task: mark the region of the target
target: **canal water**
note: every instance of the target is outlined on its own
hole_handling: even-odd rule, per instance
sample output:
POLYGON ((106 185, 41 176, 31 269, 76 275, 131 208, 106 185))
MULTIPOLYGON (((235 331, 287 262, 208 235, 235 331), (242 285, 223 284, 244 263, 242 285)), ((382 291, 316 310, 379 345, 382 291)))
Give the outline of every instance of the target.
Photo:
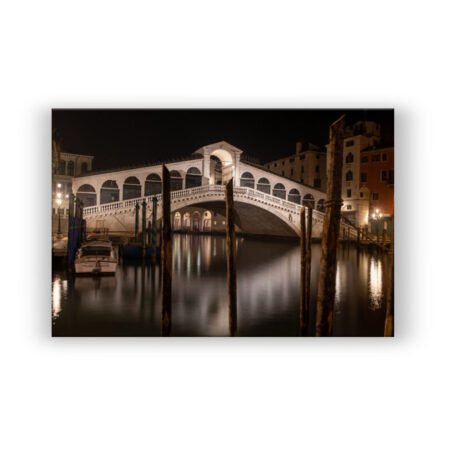
MULTIPOLYGON (((159 266, 121 263, 114 277, 75 277, 64 271, 54 270, 52 285, 52 324, 54 336, 159 336, 161 312, 161 272, 159 266)), ((237 237, 238 336, 299 336, 300 251, 295 242, 281 241, 266 241, 237 237)), ((173 239, 172 336, 228 336, 227 270, 226 265, 226 239, 222 236, 190 235, 174 234, 173 239)), ((384 329, 385 305, 385 280, 382 255, 365 250, 358 252, 350 245, 340 247, 338 251, 334 329, 334 336, 382 336, 384 329)), ((320 256, 320 244, 312 244, 312 253, 310 334, 313 334, 320 256)))

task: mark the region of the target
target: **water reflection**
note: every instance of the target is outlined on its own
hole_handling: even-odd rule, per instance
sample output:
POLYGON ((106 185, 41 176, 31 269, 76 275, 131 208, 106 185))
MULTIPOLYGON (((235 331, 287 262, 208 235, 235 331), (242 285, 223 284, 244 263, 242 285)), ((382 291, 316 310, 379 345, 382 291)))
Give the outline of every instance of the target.
POLYGON ((369 309, 376 310, 381 308, 382 304, 383 279, 382 278, 382 264, 380 259, 376 259, 372 256, 370 259, 369 284, 369 309))
MULTIPOLYGON (((73 278, 62 272, 54 273, 52 293, 54 335, 141 336, 156 336, 160 334, 161 301, 161 272, 159 267, 139 264, 119 265, 116 276, 102 278, 80 277, 73 278)), ((270 242, 239 238, 237 244, 238 336, 299 336, 299 288, 300 254, 298 246, 291 242, 277 241, 270 242)), ((226 266, 226 243, 224 237, 175 234, 173 242, 173 281, 172 334, 176 336, 228 336, 228 308, 226 266)), ((354 248, 339 249, 336 284, 336 299, 334 336, 383 335, 384 310, 382 263, 377 257, 363 252, 358 256, 354 248)), ((311 286, 310 333, 313 334, 320 254, 320 244, 313 244, 311 286)))

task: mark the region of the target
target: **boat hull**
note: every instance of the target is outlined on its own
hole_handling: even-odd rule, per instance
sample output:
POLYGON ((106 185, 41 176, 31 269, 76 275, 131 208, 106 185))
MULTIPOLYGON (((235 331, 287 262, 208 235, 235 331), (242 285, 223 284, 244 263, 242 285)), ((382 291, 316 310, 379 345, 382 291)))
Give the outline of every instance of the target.
POLYGON ((116 271, 117 266, 117 262, 97 261, 99 262, 92 261, 94 262, 75 262, 75 273, 81 275, 114 275, 116 271))

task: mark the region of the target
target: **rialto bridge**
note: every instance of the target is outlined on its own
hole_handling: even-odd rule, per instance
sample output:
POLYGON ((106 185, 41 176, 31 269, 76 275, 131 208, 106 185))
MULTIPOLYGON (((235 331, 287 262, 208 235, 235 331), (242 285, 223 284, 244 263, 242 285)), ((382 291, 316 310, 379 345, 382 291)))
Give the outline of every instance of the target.
MULTIPOLYGON (((172 216, 183 207, 196 205, 219 214, 225 215, 225 183, 233 177, 234 183, 234 195, 238 232, 260 235, 295 236, 300 234, 299 227, 301 205, 312 206, 314 210, 313 219, 313 237, 319 237, 322 230, 324 193, 318 190, 273 173, 256 164, 241 160, 242 151, 226 142, 222 141, 201 148, 184 160, 164 163, 170 172, 171 180, 171 206, 172 216)), ((161 218, 161 186, 162 164, 150 165, 134 168, 128 168, 105 172, 98 172, 74 178, 73 185, 73 192, 84 204, 84 214, 88 230, 95 228, 99 221, 112 233, 133 233, 135 224, 135 205, 145 200, 148 204, 147 215, 150 219, 152 200, 155 195, 158 201, 157 218, 161 218)))

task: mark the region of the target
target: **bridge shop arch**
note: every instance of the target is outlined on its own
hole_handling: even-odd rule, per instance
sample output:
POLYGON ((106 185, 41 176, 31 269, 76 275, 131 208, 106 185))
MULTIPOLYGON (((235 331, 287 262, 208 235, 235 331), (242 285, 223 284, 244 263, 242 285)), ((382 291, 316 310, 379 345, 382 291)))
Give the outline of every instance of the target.
POLYGON ((76 196, 80 201, 82 201, 84 207, 95 206, 97 203, 97 197, 95 189, 92 185, 88 184, 83 184, 83 185, 79 187, 77 191, 76 196))

